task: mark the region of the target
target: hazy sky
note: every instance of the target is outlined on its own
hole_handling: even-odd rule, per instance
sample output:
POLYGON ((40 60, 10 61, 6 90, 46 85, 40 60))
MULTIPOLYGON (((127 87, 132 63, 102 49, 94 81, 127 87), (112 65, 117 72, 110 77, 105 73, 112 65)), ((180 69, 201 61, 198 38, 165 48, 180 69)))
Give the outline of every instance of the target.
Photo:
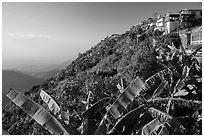
POLYGON ((44 63, 44 62, 56 64, 58 62, 62 62, 67 60, 76 58, 79 52, 82 53, 89 49, 107 36, 116 33, 123 33, 131 27, 143 20, 153 16, 155 12, 160 13, 163 15, 168 12, 177 12, 181 9, 187 8, 190 9, 202 8, 202 3, 165 3, 140 3, 136 2, 132 3, 69 3, 71 2, 63 3, 2 3, 2 29, 3 33, 2 42, 2 52, 3 56, 2 59, 3 63, 2 67, 6 68, 15 64, 30 63, 38 62, 44 63))

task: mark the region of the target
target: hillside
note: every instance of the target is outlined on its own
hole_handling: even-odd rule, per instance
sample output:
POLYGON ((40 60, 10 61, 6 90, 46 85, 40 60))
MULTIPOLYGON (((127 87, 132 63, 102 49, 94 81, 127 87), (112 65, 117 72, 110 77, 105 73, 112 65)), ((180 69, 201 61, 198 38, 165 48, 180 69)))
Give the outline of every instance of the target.
MULTIPOLYGON (((69 110, 71 114, 75 109, 80 116, 86 109, 82 101, 86 101, 89 90, 93 93, 90 99, 90 103, 93 104, 99 100, 107 97, 111 97, 110 104, 120 95, 116 85, 120 82, 121 78, 125 79, 127 86, 138 76, 144 81, 151 76, 156 73, 169 67, 174 69, 175 74, 172 80, 179 79, 182 72, 181 68, 178 64, 178 60, 176 56, 172 55, 171 56, 174 60, 167 59, 168 55, 163 54, 161 58, 157 58, 159 54, 157 49, 161 49, 165 52, 170 52, 170 49, 166 46, 173 44, 177 47, 179 47, 181 43, 180 39, 177 33, 171 33, 167 35, 160 35, 163 33, 158 30, 154 31, 154 27, 148 27, 144 24, 134 26, 129 30, 122 34, 114 34, 102 40, 96 45, 84 53, 79 55, 77 59, 75 60, 68 66, 62 70, 55 76, 49 79, 40 85, 32 87, 30 90, 25 92, 25 95, 43 106, 46 106, 39 96, 41 88, 54 98, 63 110, 69 110)), ((51 134, 38 124, 16 106, 10 103, 3 110, 3 129, 11 134, 51 134), (15 119, 11 123, 10 119, 15 119)), ((196 126, 187 124, 186 126, 189 130, 189 134, 195 134, 201 126, 199 125, 196 126)), ((71 121, 74 128, 79 128, 82 122, 78 117, 71 121)), ((148 93, 143 93, 143 98, 148 98, 153 91, 149 91, 148 93)), ((168 89, 165 89, 166 92, 161 95, 163 97, 169 96, 168 89)), ((150 114, 146 118, 145 122, 150 122, 150 114)), ((139 101, 133 105, 132 109, 138 105, 139 101)), ((157 108, 164 110, 164 108, 157 105, 157 108)), ((196 96, 196 99, 202 100, 201 99, 196 96)), ((153 84, 154 87, 158 82, 153 84)), ((200 134, 201 130, 196 134, 200 134)), ((200 87, 199 89, 199 96, 200 94, 200 87)), ((176 112, 174 116, 177 116, 176 112)), ((180 132, 175 132, 180 134, 180 132)))
POLYGON ((23 92, 23 91, 27 90, 33 86, 33 85, 37 85, 41 83, 42 81, 43 80, 33 77, 29 76, 25 74, 19 72, 7 70, 3 70, 2 73, 2 104, 3 106, 7 104, 9 101, 9 99, 5 96, 7 93, 9 88, 13 88, 23 92))

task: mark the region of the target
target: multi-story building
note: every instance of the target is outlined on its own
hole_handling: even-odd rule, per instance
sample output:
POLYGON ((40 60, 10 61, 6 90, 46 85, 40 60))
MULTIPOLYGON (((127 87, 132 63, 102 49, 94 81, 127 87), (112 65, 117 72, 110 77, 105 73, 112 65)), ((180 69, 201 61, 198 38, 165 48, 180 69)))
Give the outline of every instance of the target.
POLYGON ((191 27, 200 26, 202 23, 202 9, 183 9, 177 13, 168 13, 163 17, 159 16, 156 22, 155 27, 156 25, 155 30, 157 29, 166 33, 163 34, 167 34, 173 31, 180 31, 178 30, 183 29, 191 27))
POLYGON ((155 26, 156 24, 155 31, 156 29, 161 31, 165 31, 165 17, 161 17, 161 15, 157 20, 155 26))
POLYGON ((194 30, 193 28, 190 39, 190 45, 192 45, 188 48, 193 48, 197 46, 195 45, 202 45, 202 26, 198 27, 197 26, 194 30))
POLYGON ((202 24, 202 10, 200 9, 183 9, 179 12, 180 14, 180 19, 181 25, 180 23, 180 28, 187 28, 197 26, 202 24))
POLYGON ((198 26, 200 27, 196 27, 189 29, 187 29, 179 31, 179 35, 184 48, 187 49, 195 49, 197 46, 202 45, 202 26, 198 26))
POLYGON ((179 22, 180 14, 178 13, 167 13, 165 17, 165 26, 164 24, 165 28, 165 34, 169 33, 173 31, 177 31, 179 29, 180 21, 179 22))
POLYGON ((181 15, 182 16, 189 15, 195 19, 199 19, 202 18, 202 9, 183 9, 179 12, 181 15))

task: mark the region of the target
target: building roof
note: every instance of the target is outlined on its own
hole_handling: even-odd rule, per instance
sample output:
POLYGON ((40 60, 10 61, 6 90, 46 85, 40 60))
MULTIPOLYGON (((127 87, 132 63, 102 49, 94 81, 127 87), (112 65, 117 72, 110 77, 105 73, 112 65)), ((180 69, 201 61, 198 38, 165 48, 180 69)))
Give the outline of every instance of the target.
POLYGON ((180 16, 180 13, 167 13, 166 16, 180 16))
POLYGON ((183 11, 202 11, 202 9, 182 9, 178 12, 181 13, 183 11))

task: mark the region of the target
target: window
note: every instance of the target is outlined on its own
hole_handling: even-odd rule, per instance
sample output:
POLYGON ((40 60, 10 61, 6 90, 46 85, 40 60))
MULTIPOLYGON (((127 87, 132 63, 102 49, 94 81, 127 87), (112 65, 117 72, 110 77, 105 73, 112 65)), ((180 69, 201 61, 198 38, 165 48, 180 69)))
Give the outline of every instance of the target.
POLYGON ((187 43, 189 46, 190 42, 190 38, 191 34, 187 34, 187 43))
POLYGON ((194 41, 199 41, 199 33, 195 33, 193 34, 192 35, 191 39, 192 43, 194 41))
POLYGON ((202 41, 202 32, 200 31, 198 32, 196 32, 191 35, 191 44, 200 44, 202 41))
POLYGON ((200 39, 202 42, 202 31, 200 31, 200 39))

